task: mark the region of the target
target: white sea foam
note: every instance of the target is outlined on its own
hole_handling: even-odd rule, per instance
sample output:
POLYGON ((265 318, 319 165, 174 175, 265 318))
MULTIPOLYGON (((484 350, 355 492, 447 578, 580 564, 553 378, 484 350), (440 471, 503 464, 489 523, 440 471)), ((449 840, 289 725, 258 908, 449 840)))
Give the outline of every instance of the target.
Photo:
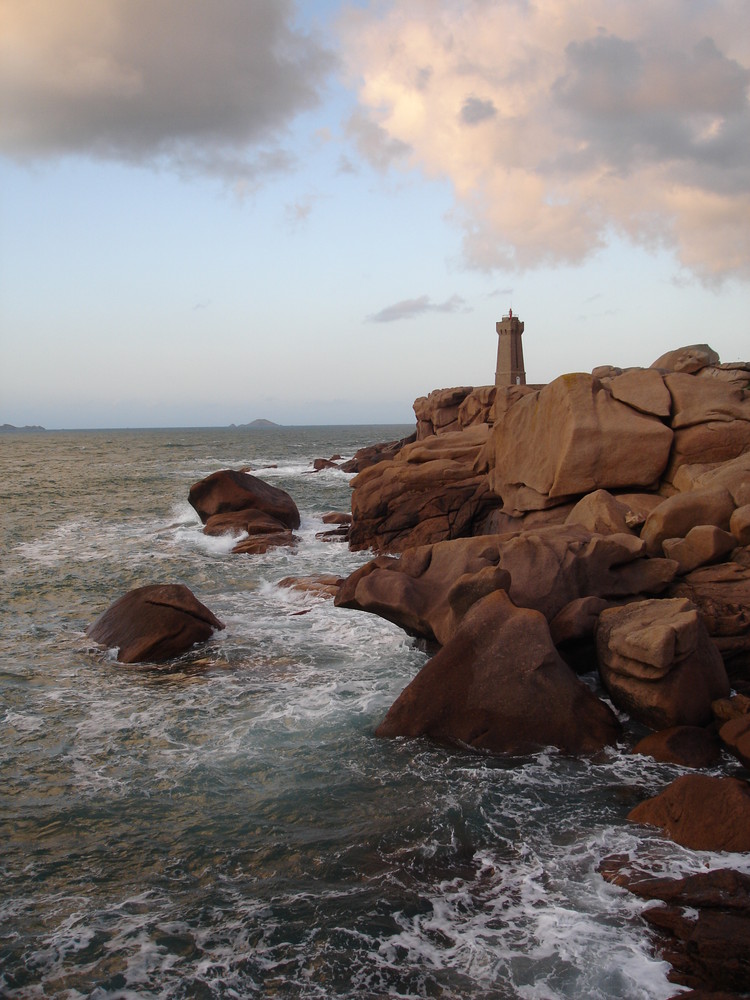
POLYGON ((20 732, 26 733, 37 732, 44 727, 45 722, 42 717, 26 713, 15 712, 11 710, 7 710, 3 721, 6 726, 20 732))

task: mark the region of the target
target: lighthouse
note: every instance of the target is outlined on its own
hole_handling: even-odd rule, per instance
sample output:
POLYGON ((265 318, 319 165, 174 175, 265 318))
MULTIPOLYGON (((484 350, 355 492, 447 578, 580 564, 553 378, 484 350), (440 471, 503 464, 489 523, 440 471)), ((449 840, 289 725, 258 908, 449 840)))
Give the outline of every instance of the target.
POLYGON ((526 385, 526 379, 521 338, 524 328, 524 324, 510 310, 501 321, 496 323, 496 331, 499 337, 495 381, 495 386, 526 385))

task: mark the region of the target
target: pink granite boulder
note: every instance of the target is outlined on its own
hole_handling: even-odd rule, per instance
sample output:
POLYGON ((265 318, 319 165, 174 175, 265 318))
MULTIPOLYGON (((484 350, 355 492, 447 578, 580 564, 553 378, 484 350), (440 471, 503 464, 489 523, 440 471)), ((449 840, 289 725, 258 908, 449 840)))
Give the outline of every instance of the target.
POLYGON ((118 648, 117 658, 121 663, 163 662, 179 656, 196 644, 207 640, 216 631, 225 627, 184 585, 154 585, 134 589, 119 599, 90 626, 86 633, 92 640, 108 648, 118 648))
POLYGON ((721 759, 721 746, 716 736, 708 728, 691 726, 676 726, 650 734, 639 741, 633 749, 633 753, 651 757, 660 762, 677 764, 681 766, 702 769, 716 766, 721 759))
POLYGON ((562 376, 539 391, 523 397, 498 418, 492 430, 494 451, 490 485, 508 510, 521 512, 555 505, 598 489, 632 489, 657 483, 668 462, 673 434, 659 417, 643 413, 615 398, 604 383, 589 375, 577 373, 562 376))
POLYGON ((750 787, 747 782, 729 777, 716 777, 698 774, 689 774, 676 779, 660 794, 639 804, 627 816, 631 822, 658 827, 672 840, 693 850, 750 852, 750 787))
POLYGON ((706 726, 713 719, 711 702, 729 695, 729 683, 720 653, 711 640, 695 606, 686 599, 643 601, 603 610, 598 619, 596 634, 597 653, 601 678, 614 703, 654 730, 680 725, 706 726))
POLYGON ((502 589, 483 598, 471 608, 448 643, 423 668, 399 696, 376 731, 378 737, 425 737, 495 753, 527 753, 550 745, 569 753, 593 753, 616 741, 620 727, 612 711, 581 682, 559 657, 551 640, 545 618, 537 612, 515 607, 502 589))
POLYGON ((214 515, 237 511, 255 510, 270 515, 288 529, 300 527, 300 517, 298 509, 292 498, 284 491, 246 473, 233 470, 222 470, 212 474, 196 483, 190 489, 188 499, 199 515, 204 524, 214 515))

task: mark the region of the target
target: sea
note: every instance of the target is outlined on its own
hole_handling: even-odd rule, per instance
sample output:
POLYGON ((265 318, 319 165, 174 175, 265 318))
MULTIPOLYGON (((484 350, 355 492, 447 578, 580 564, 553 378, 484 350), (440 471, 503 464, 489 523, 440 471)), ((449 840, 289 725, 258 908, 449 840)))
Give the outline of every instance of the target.
POLYGON ((404 436, 409 426, 338 426, 207 429, 66 431, 0 435, 2 655, 0 659, 0 995, 5 998, 205 998, 513 1000, 668 998, 678 993, 640 915, 645 904, 599 877, 600 860, 614 853, 648 858, 652 871, 682 873, 731 864, 747 871, 747 857, 690 852, 626 821, 627 811, 683 772, 632 754, 632 738, 594 759, 572 759, 549 749, 524 757, 478 755, 425 741, 377 740, 373 732, 396 697, 427 660, 400 629, 369 614, 336 608, 328 598, 278 586, 286 576, 347 575, 371 557, 318 537, 324 511, 350 509, 350 477, 335 468, 312 473, 314 458, 351 457, 363 445, 404 436), (185 583, 227 626, 164 669, 125 666, 87 639, 86 629, 113 601, 136 586, 185 583), (254 555, 232 555, 233 538, 207 536, 187 499, 190 485, 218 469, 245 467, 293 496, 302 515, 298 547, 254 555))

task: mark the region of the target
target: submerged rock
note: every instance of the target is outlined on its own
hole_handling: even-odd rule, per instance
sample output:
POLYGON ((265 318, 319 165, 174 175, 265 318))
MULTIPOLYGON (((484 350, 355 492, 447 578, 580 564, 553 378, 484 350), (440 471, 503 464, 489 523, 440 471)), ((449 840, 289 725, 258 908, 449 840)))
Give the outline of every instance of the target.
POLYGON ((275 547, 287 547, 294 548, 299 540, 292 532, 283 530, 264 534, 254 534, 245 539, 241 539, 232 549, 233 554, 262 554, 275 547))
POLYGON ((320 574, 311 576, 295 577, 285 577, 277 583, 280 588, 291 589, 316 596, 332 599, 336 596, 344 579, 333 575, 320 574))
POLYGON ((121 663, 163 662, 179 656, 197 643, 206 641, 214 632, 225 627, 195 596, 188 588, 182 585, 154 585, 134 589, 119 599, 90 626, 86 633, 92 640, 108 648, 118 648, 117 658, 121 663))

